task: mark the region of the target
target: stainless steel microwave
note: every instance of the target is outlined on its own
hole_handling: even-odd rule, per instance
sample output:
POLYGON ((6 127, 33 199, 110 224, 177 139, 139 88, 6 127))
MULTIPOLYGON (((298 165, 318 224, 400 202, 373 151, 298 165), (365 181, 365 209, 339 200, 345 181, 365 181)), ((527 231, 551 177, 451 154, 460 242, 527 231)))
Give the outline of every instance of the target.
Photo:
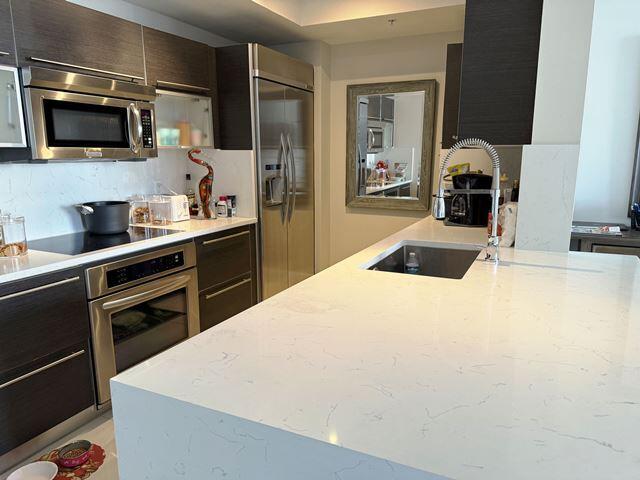
POLYGON ((155 99, 155 88, 131 82, 44 68, 30 67, 22 70, 31 150, 33 160, 62 160, 83 159, 104 160, 143 159, 157 156, 154 105, 150 102, 155 99))

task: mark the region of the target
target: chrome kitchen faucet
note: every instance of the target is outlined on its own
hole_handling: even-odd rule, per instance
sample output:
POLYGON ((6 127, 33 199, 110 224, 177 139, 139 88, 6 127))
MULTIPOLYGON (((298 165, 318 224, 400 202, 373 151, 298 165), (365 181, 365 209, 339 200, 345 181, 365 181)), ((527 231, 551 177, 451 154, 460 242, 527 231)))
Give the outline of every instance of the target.
POLYGON ((492 196, 492 206, 491 210, 492 214, 491 233, 489 237, 486 249, 485 260, 498 263, 499 257, 498 216, 498 211, 500 191, 500 159, 498 154, 494 147, 489 143, 483 140, 476 138, 462 139, 453 145, 444 159, 441 166, 437 193, 432 208, 432 214, 435 219, 444 219, 445 215, 444 190, 443 186, 444 178, 449 161, 455 154, 459 150, 466 147, 477 148, 482 148, 490 156, 492 163, 492 185, 490 190, 472 189, 474 190, 452 189, 447 191, 451 193, 466 194, 485 194, 490 193, 492 196))

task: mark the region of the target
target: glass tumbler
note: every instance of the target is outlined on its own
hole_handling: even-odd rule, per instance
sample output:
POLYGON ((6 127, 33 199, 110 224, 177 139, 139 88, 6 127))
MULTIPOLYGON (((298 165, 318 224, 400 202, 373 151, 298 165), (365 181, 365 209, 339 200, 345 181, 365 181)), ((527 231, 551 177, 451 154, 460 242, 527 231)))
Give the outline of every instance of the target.
POLYGON ((11 257, 20 256, 26 254, 28 249, 27 246, 24 217, 12 217, 8 215, 0 216, 0 257, 11 257))

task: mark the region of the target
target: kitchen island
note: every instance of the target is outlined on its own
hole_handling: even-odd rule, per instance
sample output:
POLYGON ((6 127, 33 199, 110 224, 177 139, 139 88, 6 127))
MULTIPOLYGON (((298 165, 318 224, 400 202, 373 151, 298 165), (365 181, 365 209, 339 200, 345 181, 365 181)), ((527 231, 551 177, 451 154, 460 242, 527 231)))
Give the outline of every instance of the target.
POLYGON ((581 253, 560 254, 502 249, 500 266, 476 260, 462 280, 405 275, 363 269, 406 240, 483 244, 486 230, 446 227, 428 217, 219 325, 113 378, 111 387, 121 479, 258 479, 262 480, 313 479, 568 479, 637 478, 640 474, 640 322, 640 261, 635 257, 581 253))

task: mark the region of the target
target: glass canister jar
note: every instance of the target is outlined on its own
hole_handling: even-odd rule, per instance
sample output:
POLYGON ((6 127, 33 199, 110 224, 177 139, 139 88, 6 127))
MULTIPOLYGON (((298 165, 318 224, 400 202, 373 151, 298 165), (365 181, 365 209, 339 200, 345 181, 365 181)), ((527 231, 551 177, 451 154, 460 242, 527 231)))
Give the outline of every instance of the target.
POLYGON ((26 238, 24 217, 13 217, 9 215, 0 215, 0 257, 11 257, 20 256, 26 254, 28 250, 26 238))
POLYGON ((150 222, 149 215, 149 207, 147 198, 143 195, 134 195, 128 198, 128 200, 130 203, 130 222, 133 224, 141 224, 150 222))
POLYGON ((150 221, 153 225, 166 225, 171 223, 171 205, 170 201, 167 197, 160 195, 153 195, 148 198, 149 217, 150 221))

